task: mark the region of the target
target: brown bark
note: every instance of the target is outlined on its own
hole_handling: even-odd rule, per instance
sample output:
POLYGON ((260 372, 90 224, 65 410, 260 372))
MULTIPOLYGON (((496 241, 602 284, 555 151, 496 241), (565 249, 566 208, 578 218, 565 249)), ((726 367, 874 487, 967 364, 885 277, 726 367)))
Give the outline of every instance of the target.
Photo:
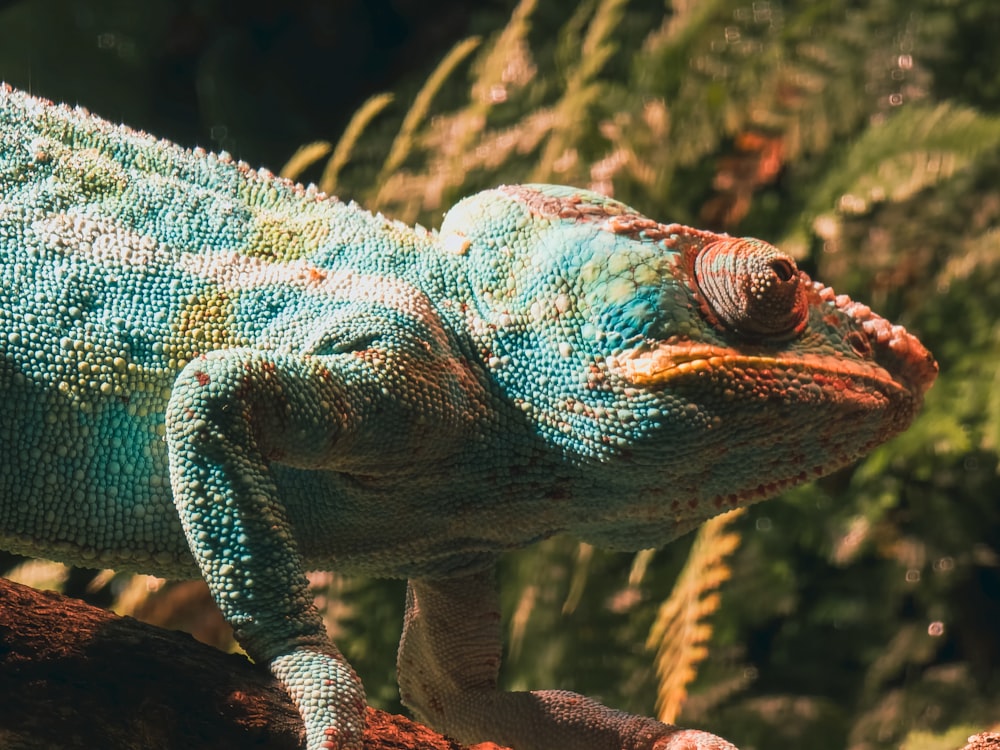
MULTIPOLYGON (((251 665, 244 657, 220 652, 182 633, 164 630, 49 592, 41 592, 0 578, 0 746, 9 750, 104 748, 111 750, 185 749, 240 750, 257 747, 278 750, 297 750, 302 738, 302 724, 288 697, 268 673, 251 665)), ((461 750, 459 745, 404 717, 369 709, 365 750, 461 750)), ((484 742, 475 750, 493 750, 497 746, 484 742)))

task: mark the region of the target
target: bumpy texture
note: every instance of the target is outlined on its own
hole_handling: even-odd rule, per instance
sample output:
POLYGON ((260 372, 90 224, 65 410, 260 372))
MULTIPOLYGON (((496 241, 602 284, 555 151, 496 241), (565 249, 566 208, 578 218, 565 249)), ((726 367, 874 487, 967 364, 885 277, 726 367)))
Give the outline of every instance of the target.
POLYGON ((203 576, 247 651, 283 681, 305 719, 310 750, 358 748, 365 700, 359 680, 328 638, 310 602, 303 570, 323 567, 410 579, 408 615, 398 661, 403 699, 430 723, 467 741, 492 738, 518 748, 732 748, 724 740, 613 711, 580 696, 553 691, 513 694, 498 691, 499 611, 491 570, 499 553, 564 531, 598 544, 632 549, 663 544, 713 515, 838 468, 908 427, 937 368, 918 341, 861 305, 812 282, 770 244, 653 222, 614 200, 581 190, 549 186, 503 187, 465 199, 449 211, 439 233, 405 227, 217 155, 184 149, 3 87, 0 92, 0 381, 0 547, 20 553, 170 576, 203 576))

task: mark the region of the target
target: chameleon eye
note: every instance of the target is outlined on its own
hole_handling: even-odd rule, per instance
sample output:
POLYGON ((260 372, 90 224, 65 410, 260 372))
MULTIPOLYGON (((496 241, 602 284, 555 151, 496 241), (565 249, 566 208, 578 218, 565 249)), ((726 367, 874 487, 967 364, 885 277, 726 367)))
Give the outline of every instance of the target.
POLYGON ((801 275, 792 259, 774 247, 760 241, 725 237, 702 248, 695 261, 694 268, 695 283, 705 303, 721 324, 737 333, 754 336, 785 336, 800 332, 807 320, 807 307, 801 275))

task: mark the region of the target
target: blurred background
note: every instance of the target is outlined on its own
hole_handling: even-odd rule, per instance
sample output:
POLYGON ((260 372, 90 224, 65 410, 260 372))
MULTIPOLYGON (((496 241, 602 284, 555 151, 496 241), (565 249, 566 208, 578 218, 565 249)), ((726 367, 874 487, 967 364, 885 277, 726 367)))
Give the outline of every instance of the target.
MULTIPOLYGON (((744 749, 952 750, 1000 720, 1000 387, 1000 47, 1000 4, 992 0, 758 0, 565 0, 246 2, 0 0, 0 79, 32 93, 72 104, 183 144, 225 151, 400 219, 436 227, 448 206, 461 196, 501 182, 547 181, 587 186, 615 196, 653 218, 764 238, 794 254, 806 271, 916 333, 938 358, 942 372, 915 427, 853 468, 721 520, 663 550, 611 555, 564 538, 506 557, 502 573, 507 621, 506 686, 575 689, 630 711, 660 716, 725 735, 744 749)), ((168 627, 181 627, 225 649, 234 646, 203 585, 79 570, 0 555, 0 569, 20 580, 61 590, 168 627)), ((399 711, 393 667, 403 608, 403 584, 316 574, 312 580, 334 636, 361 674, 374 704, 399 711)))

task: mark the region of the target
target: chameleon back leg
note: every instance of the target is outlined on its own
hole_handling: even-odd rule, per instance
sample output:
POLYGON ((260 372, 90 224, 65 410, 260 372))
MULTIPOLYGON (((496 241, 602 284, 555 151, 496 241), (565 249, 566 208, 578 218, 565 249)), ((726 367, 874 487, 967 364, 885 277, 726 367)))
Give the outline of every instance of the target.
POLYGON ((407 595, 407 611, 398 658, 398 676, 403 702, 431 725, 467 743, 491 740, 521 750, 548 750, 552 748, 572 748, 576 750, 737 750, 731 743, 706 732, 684 729, 609 708, 592 699, 564 690, 500 691, 497 686, 501 649, 499 598, 491 570, 465 577, 438 581, 410 580, 407 595))

